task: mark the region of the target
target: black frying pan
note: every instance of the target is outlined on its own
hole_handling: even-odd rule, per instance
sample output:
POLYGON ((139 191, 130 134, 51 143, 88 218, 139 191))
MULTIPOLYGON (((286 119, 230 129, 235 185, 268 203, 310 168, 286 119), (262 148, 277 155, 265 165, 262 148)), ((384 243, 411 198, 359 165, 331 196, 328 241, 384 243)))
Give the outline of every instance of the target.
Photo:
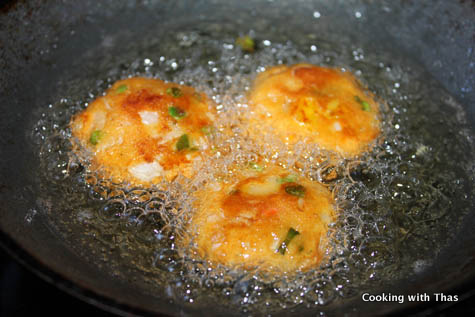
MULTIPOLYGON (((179 301, 169 301, 161 284, 149 285, 132 270, 119 277, 113 274, 107 263, 100 266, 82 251, 81 237, 71 233, 65 241, 63 232, 65 227, 51 218, 54 213, 63 214, 69 210, 60 196, 52 200, 45 199, 57 187, 42 181, 38 175, 44 167, 38 154, 40 146, 30 134, 46 108, 68 94, 88 97, 85 91, 97 86, 97 81, 125 74, 129 69, 121 64, 135 54, 140 57, 152 47, 162 51, 168 49, 160 46, 160 37, 168 37, 184 29, 194 29, 220 39, 223 34, 234 36, 253 30, 258 37, 284 43, 287 39, 301 43, 309 40, 299 34, 315 34, 324 47, 326 38, 341 34, 343 43, 358 43, 363 47, 383 52, 390 51, 401 60, 428 75, 453 98, 452 103, 460 103, 463 109, 447 114, 462 117, 465 122, 453 136, 455 145, 461 139, 473 136, 475 124, 474 58, 475 10, 471 1, 322 1, 313 3, 309 1, 230 1, 223 3, 215 1, 72 1, 64 3, 59 1, 37 2, 13 1, 2 7, 0 15, 0 194, 0 224, 3 245, 18 260, 47 280, 85 300, 116 313, 157 314, 203 314, 207 312, 234 314, 239 312, 208 298, 194 305, 184 305, 179 301), (139 41, 151 29, 157 30, 157 40, 147 45, 139 41), (116 67, 123 67, 124 74, 106 73, 109 66, 116 67)), ((388 285, 383 282, 373 288, 374 293, 386 291, 402 294, 444 292, 463 296, 473 291, 475 244, 474 218, 467 214, 453 237, 447 237, 447 244, 424 271, 388 285)), ((366 314, 396 312, 419 305, 423 309, 424 304, 364 303, 358 296, 322 309, 332 313, 366 314)), ((449 212, 459 207, 472 210, 474 166, 455 171, 465 180, 465 187, 454 196, 461 198, 448 208, 449 212)), ((312 314, 316 311, 296 306, 295 312, 312 314)), ((448 138, 434 130, 424 132, 435 137, 448 138)), ((471 143, 467 140, 466 152, 473 159, 471 143)), ((468 160, 454 156, 451 160, 468 160)), ((436 308, 442 304, 431 302, 436 308)), ((170 45, 170 54, 176 53, 170 45)))

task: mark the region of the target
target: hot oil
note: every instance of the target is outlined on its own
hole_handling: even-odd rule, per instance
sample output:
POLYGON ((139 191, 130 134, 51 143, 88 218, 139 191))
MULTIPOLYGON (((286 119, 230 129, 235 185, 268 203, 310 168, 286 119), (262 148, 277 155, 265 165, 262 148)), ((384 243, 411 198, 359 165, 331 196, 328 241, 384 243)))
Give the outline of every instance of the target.
MULTIPOLYGON (((306 40, 298 42, 275 42, 251 33, 257 40, 257 51, 247 54, 236 46, 234 34, 215 36, 208 32, 164 33, 158 40, 150 35, 131 44, 130 53, 103 60, 94 83, 72 79, 63 84, 65 89, 58 101, 46 107, 34 129, 33 138, 37 145, 42 167, 38 175, 42 188, 39 203, 61 235, 83 256, 110 274, 138 283, 145 283, 159 294, 163 292, 172 301, 188 304, 218 302, 239 308, 241 312, 271 312, 303 305, 310 308, 319 307, 350 298, 360 291, 423 271, 457 232, 460 223, 472 206, 465 194, 472 191, 469 176, 473 172, 473 146, 470 135, 462 128, 465 123, 461 108, 436 82, 415 65, 389 52, 377 53, 337 41, 306 40), (298 274, 279 274, 210 264, 180 247, 178 242, 186 230, 193 201, 191 193, 200 189, 207 180, 233 171, 227 169, 232 163, 254 161, 261 156, 265 161, 297 169, 304 175, 318 181, 332 167, 340 173, 338 178, 325 183, 334 193, 339 215, 329 230, 330 243, 327 259, 320 267, 298 274), (134 76, 155 77, 192 86, 210 95, 220 115, 215 136, 211 138, 217 150, 196 179, 190 180, 180 177, 172 183, 164 182, 151 188, 135 188, 101 179, 71 152, 69 121, 72 115, 80 111, 118 79, 134 76), (250 140, 238 121, 250 115, 245 96, 256 74, 273 65, 305 62, 352 71, 381 101, 383 133, 371 152, 355 160, 343 160, 331 165, 317 157, 328 158, 333 155, 302 144, 289 148, 273 139, 272 135, 262 136, 265 144, 257 145, 250 140)), ((93 68, 93 62, 85 57, 84 63, 93 68)))

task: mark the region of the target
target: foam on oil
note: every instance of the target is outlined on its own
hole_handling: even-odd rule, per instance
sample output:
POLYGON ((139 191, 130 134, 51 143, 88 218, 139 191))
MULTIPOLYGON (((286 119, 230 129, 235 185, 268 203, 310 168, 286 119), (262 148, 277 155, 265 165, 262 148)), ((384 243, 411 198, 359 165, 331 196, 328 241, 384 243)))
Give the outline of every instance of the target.
POLYGON ((234 43, 234 35, 216 37, 204 32, 170 33, 160 38, 160 49, 156 48, 154 40, 147 36, 137 41, 135 53, 102 64, 103 74, 89 83, 69 81, 61 99, 45 108, 33 131, 42 166, 39 176, 43 206, 54 203, 54 208, 44 208, 67 241, 93 263, 119 278, 141 280, 174 301, 191 305, 211 302, 234 307, 242 313, 263 312, 269 313, 298 306, 319 307, 350 298, 360 291, 419 272, 428 265, 456 232, 463 217, 472 207, 464 193, 472 191, 468 175, 473 172, 473 146, 471 136, 459 125, 464 124, 461 107, 417 66, 399 60, 389 52, 383 53, 366 52, 362 47, 347 47, 337 41, 305 44, 292 42, 278 43, 259 38, 257 52, 244 54, 234 43), (178 247, 176 242, 185 231, 191 211, 191 193, 211 179, 233 172, 227 166, 259 159, 295 169, 312 179, 324 182, 334 194, 339 214, 329 231, 331 244, 328 250, 328 261, 308 272, 275 276, 258 270, 246 271, 239 267, 213 266, 178 247), (126 184, 112 184, 109 180, 99 179, 82 158, 71 152, 68 125, 71 116, 85 108, 91 100, 100 95, 115 81, 130 76, 149 76, 193 86, 211 96, 220 115, 212 140, 217 150, 195 179, 189 180, 181 177, 170 183, 165 181, 150 188, 132 188, 126 184), (383 134, 371 152, 355 160, 335 160, 335 156, 304 144, 288 147, 275 140, 271 134, 263 136, 264 144, 254 144, 240 124, 249 114, 245 96, 256 74, 273 65, 305 62, 340 68, 353 72, 382 100, 383 134), (339 177, 325 183, 325 175, 334 169, 339 177))

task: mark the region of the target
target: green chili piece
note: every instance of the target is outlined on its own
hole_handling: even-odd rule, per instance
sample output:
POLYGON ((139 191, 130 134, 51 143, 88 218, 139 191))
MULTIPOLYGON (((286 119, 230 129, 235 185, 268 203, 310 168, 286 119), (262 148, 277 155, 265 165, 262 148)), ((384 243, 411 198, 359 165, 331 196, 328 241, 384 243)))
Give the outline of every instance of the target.
POLYGON ((363 100, 358 96, 354 96, 356 102, 358 102, 360 104, 363 111, 370 111, 371 109, 371 108, 368 102, 367 102, 363 100))
POLYGON ((183 134, 178 140, 176 144, 176 148, 179 152, 180 151, 190 148, 190 143, 189 138, 187 134, 183 134))
POLYGON ((91 144, 96 145, 97 145, 100 140, 103 136, 103 134, 101 130, 94 130, 91 135, 89 140, 91 144))
POLYGON ((302 198, 305 196, 305 192, 306 190, 304 186, 296 184, 297 185, 290 185, 285 187, 285 191, 286 193, 297 197, 302 198))
POLYGON ((300 234, 298 231, 291 227, 288 231, 286 236, 282 243, 280 245, 276 252, 280 253, 283 255, 285 255, 285 253, 290 243, 295 237, 296 236, 300 234))
POLYGON ((169 95, 177 98, 182 96, 183 94, 180 88, 176 87, 169 87, 166 91, 167 94, 169 95))
POLYGON ((127 91, 128 88, 127 85, 124 84, 119 86, 116 89, 116 93, 119 94, 123 93, 123 92, 127 91))
POLYGON ((170 106, 168 109, 168 113, 174 118, 178 120, 181 119, 186 116, 186 112, 183 110, 179 108, 174 106, 170 106))
POLYGON ((239 36, 236 40, 236 44, 241 47, 242 50, 250 53, 254 52, 255 48, 255 41, 248 35, 240 37, 239 36))
POLYGON ((365 101, 363 101, 362 104, 362 109, 365 111, 370 111, 371 109, 370 105, 365 101))
POLYGON ((281 184, 288 183, 292 183, 297 181, 298 176, 294 174, 291 174, 285 177, 280 178, 279 181, 281 184))

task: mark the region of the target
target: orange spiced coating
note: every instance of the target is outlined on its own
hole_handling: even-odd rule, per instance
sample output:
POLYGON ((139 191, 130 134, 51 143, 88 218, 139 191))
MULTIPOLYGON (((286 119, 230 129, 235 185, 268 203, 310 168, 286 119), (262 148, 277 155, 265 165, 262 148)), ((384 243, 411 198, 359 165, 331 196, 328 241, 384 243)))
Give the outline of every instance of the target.
POLYGON ((272 67, 259 74, 256 79, 249 97, 251 109, 255 114, 251 120, 252 125, 264 129, 271 127, 281 140, 292 144, 304 139, 309 143, 315 144, 327 150, 334 151, 345 157, 353 157, 368 150, 371 143, 376 139, 380 132, 379 107, 370 94, 364 92, 361 86, 352 74, 335 69, 305 64, 298 64, 291 66, 278 66, 272 67))
POLYGON ((303 271, 318 265, 324 256, 327 245, 327 227, 334 217, 331 194, 323 185, 308 180, 282 168, 274 166, 268 168, 262 172, 246 169, 233 175, 233 180, 229 182, 212 182, 196 193, 195 213, 192 220, 192 233, 198 253, 204 258, 216 263, 232 266, 257 267, 284 272, 303 271))
POLYGON ((164 177, 171 180, 179 173, 189 176, 193 175, 192 164, 195 160, 201 160, 204 152, 208 147, 206 136, 214 120, 214 112, 210 109, 206 95, 196 92, 193 88, 172 83, 166 83, 158 79, 132 78, 116 82, 105 95, 94 100, 85 110, 73 117, 70 124, 74 142, 91 153, 92 168, 100 168, 115 181, 124 181, 133 184, 148 184, 160 181, 164 177))

